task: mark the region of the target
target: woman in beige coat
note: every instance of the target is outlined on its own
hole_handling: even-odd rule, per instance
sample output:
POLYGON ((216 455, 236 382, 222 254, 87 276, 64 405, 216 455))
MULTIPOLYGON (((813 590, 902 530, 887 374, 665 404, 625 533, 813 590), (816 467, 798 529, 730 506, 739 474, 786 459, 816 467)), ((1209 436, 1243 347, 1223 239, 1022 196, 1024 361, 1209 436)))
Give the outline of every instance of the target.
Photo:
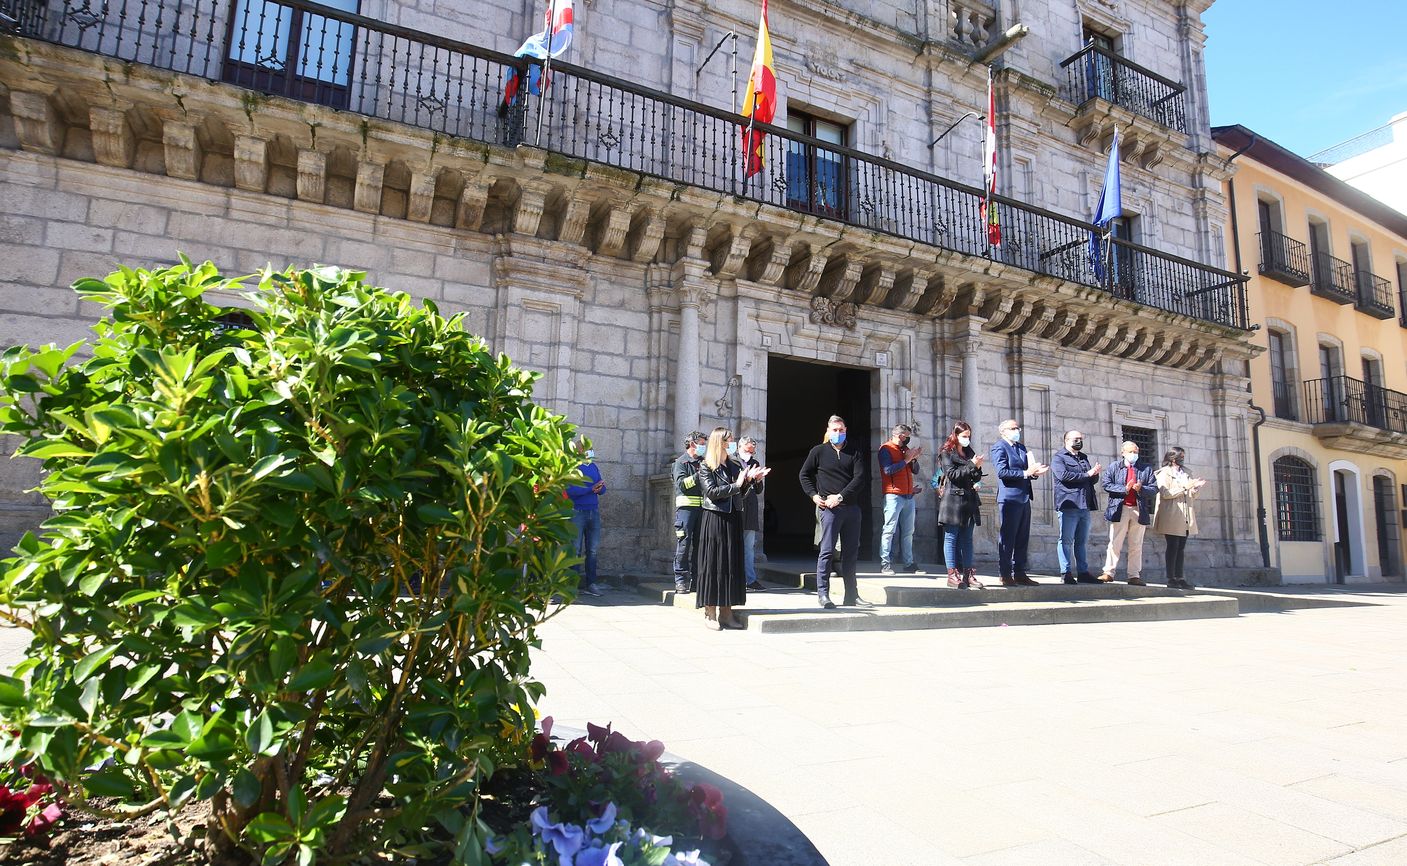
POLYGON ((1192 477, 1184 468, 1185 452, 1181 447, 1175 447, 1165 454, 1161 467, 1156 474, 1158 493, 1156 509, 1152 527, 1155 532, 1163 534, 1166 539, 1165 563, 1168 588, 1191 589, 1196 587, 1184 579, 1183 574, 1185 548, 1188 538, 1198 532, 1193 501, 1196 494, 1205 483, 1205 479, 1192 477))

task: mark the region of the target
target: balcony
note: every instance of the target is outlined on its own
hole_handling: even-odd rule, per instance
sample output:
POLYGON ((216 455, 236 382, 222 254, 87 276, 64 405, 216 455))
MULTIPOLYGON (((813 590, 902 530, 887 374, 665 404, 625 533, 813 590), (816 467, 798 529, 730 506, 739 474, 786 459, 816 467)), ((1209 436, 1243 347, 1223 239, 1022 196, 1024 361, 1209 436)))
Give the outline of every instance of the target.
POLYGON ((1351 264, 1321 251, 1313 256, 1313 270, 1311 286, 1311 293, 1340 304, 1348 304, 1355 303, 1358 295, 1355 284, 1353 268, 1351 264))
POLYGON ((1407 459, 1407 394, 1402 393, 1344 376, 1336 376, 1304 382, 1304 398, 1305 420, 1315 426, 1313 431, 1327 446, 1347 450, 1364 451, 1395 459, 1407 459))
POLYGON ((1184 86, 1161 76, 1103 48, 1092 44, 1061 62, 1060 66, 1067 71, 1066 96, 1073 102, 1082 107, 1094 100, 1099 99, 1180 133, 1187 133, 1184 86))
POLYGON ((1292 287, 1307 286, 1311 281, 1308 249, 1305 244, 1278 233, 1263 231, 1257 235, 1261 254, 1259 269, 1260 274, 1292 287))
POLYGON ((1393 318, 1395 313, 1389 281, 1366 271, 1354 271, 1357 292, 1356 305, 1359 310, 1373 317, 1384 320, 1393 318))
MULTIPOLYGON (((993 197, 1002 225, 1002 244, 990 247, 979 211, 984 192, 883 158, 762 123, 766 169, 750 178, 743 177, 739 115, 565 63, 553 63, 548 94, 504 103, 505 83, 511 71, 527 79, 528 61, 301 0, 262 1, 256 15, 251 4, 221 0, 117 0, 97 6, 85 0, 21 0, 20 35, 95 54, 416 127, 458 139, 506 147, 528 145, 550 154, 545 169, 564 176, 582 166, 609 166, 675 185, 676 190, 701 190, 865 230, 959 254, 1058 279, 1181 316, 1242 330, 1248 327, 1243 277, 1141 245, 1115 240, 1108 260, 1117 264, 1098 274, 1089 256, 1095 228, 1086 222, 1003 197, 993 197), (828 170, 801 171, 796 167, 824 162, 828 170), (802 152, 824 159, 788 159, 802 152)), ((837 254, 827 269, 825 255, 812 260, 833 299, 863 290, 863 298, 886 298, 895 275, 837 254)), ((626 213, 607 230, 605 248, 618 249, 627 233, 636 256, 654 255, 639 239, 658 231, 647 214, 626 213)), ((1200 364, 1212 354, 1170 338, 1148 348, 1149 355, 1200 364)), ((1135 336, 1131 327, 1100 338, 1109 325, 1091 322, 1090 345, 1117 347, 1135 336)), ((752 267, 758 274, 784 268, 802 285, 815 287, 803 260, 752 267)), ((587 215, 563 215, 553 206, 547 218, 554 231, 571 229, 587 215)), ((1037 322, 1041 311, 1025 303, 1012 311, 1037 322)))

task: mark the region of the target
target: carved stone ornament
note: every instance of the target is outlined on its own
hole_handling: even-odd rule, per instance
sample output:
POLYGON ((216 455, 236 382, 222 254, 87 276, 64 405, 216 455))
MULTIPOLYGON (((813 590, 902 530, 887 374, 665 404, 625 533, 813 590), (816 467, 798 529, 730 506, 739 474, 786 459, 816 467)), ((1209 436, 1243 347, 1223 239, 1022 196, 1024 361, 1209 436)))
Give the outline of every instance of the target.
POLYGON ((812 74, 824 79, 839 82, 845 81, 848 77, 835 51, 819 45, 812 45, 807 48, 805 63, 806 67, 812 74))
POLYGON ((825 297, 817 296, 812 299, 811 306, 810 321, 814 324, 833 325, 852 330, 856 330, 858 309, 856 304, 846 302, 836 303, 825 297))

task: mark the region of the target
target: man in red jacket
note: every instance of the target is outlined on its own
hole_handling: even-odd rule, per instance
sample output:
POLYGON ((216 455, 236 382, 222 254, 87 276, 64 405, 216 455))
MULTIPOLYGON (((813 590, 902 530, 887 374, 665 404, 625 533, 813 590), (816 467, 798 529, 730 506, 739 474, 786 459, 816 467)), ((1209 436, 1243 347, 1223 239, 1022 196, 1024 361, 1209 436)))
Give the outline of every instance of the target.
POLYGON ((891 439, 882 445, 877 453, 884 497, 884 524, 881 541, 881 573, 887 575, 896 574, 891 556, 896 535, 898 540, 898 557, 906 574, 918 571, 913 554, 913 541, 916 501, 915 477, 918 471, 917 459, 922 453, 922 447, 911 447, 912 430, 908 425, 898 424, 892 430, 891 439))

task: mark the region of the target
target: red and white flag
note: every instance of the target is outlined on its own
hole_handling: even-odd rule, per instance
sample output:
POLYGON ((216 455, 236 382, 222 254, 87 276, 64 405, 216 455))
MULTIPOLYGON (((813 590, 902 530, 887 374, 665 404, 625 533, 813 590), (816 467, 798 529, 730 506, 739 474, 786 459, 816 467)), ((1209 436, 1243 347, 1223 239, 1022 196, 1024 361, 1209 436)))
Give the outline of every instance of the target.
POLYGON ((980 207, 980 212, 986 226, 988 243, 993 247, 999 246, 1001 241, 1001 232, 997 204, 991 200, 997 191, 997 143, 995 117, 995 101, 991 67, 988 69, 988 104, 986 130, 984 149, 984 185, 986 196, 980 207))

